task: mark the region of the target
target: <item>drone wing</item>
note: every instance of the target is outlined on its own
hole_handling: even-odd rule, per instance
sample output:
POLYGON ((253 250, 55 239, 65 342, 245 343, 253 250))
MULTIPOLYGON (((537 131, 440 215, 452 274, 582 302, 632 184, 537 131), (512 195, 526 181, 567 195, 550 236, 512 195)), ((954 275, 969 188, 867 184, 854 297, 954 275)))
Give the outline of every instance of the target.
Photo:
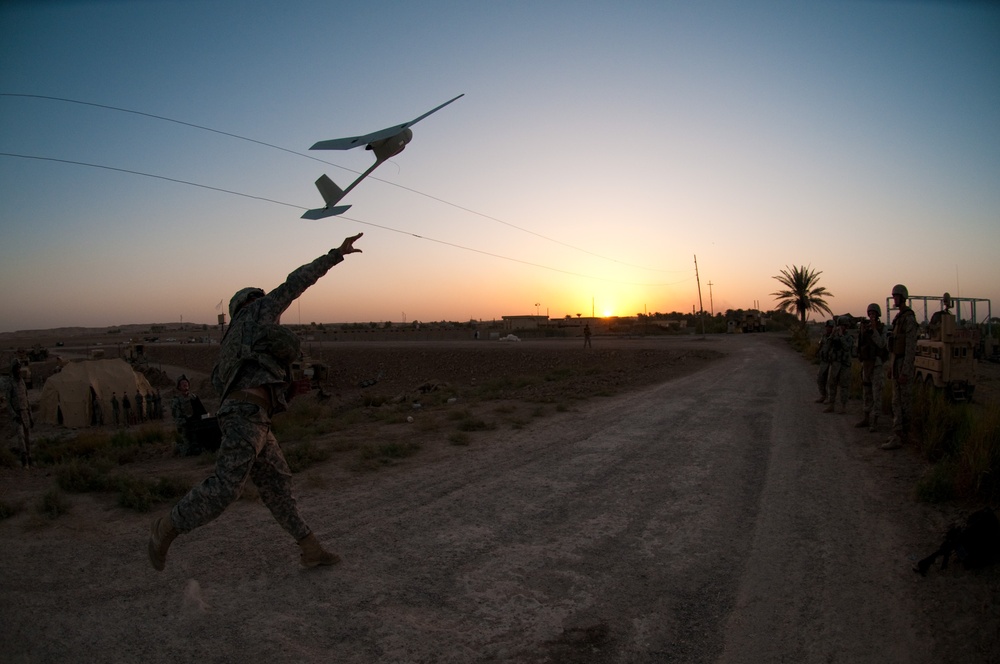
POLYGON ((314 144, 310 149, 315 150, 345 150, 367 145, 377 141, 393 137, 409 127, 458 99, 462 97, 464 93, 440 105, 411 121, 365 135, 321 141, 314 144))

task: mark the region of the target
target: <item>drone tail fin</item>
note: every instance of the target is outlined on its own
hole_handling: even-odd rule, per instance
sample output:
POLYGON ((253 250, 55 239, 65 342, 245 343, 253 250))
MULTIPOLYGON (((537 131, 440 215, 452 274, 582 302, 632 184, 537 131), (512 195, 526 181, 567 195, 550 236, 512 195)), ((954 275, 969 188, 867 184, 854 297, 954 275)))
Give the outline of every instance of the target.
POLYGON ((342 214, 352 206, 348 205, 340 206, 335 205, 344 197, 345 192, 326 175, 324 174, 315 183, 327 206, 321 208, 308 210, 301 218, 315 220, 342 214))
POLYGON ((316 182, 316 186, 328 207, 335 206, 344 196, 345 192, 337 185, 324 173, 316 182))

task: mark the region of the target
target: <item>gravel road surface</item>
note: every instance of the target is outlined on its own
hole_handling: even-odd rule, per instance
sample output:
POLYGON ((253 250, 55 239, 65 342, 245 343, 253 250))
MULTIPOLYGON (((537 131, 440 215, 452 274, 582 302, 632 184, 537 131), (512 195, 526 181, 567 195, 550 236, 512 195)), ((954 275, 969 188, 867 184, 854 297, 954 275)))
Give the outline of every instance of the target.
POLYGON ((925 543, 911 499, 900 494, 892 456, 876 449, 883 438, 852 427, 860 413, 826 416, 814 402, 813 370, 781 340, 750 335, 709 342, 730 355, 697 372, 629 394, 588 400, 520 430, 495 431, 432 462, 345 478, 296 477, 299 503, 308 522, 345 560, 334 569, 299 569, 296 548, 258 502, 239 501, 214 522, 174 542, 164 573, 152 571, 144 554, 149 516, 112 509, 96 498, 82 501, 97 525, 87 529, 68 524, 21 535, 2 525, 0 604, 5 644, 0 660, 14 662, 422 662, 939 662, 909 564, 925 543))

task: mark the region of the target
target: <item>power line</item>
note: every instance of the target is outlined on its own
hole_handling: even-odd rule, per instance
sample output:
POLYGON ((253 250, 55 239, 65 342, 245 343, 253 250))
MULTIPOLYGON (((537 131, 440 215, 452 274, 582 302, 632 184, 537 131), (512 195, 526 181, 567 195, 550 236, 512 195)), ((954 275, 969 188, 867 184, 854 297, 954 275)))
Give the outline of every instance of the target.
MULTIPOLYGON (((205 131, 249 142, 326 164, 356 174, 360 172, 314 156, 255 139, 201 125, 150 113, 109 105, 55 96, 18 93, 0 93, 0 97, 25 98, 46 100, 87 106, 136 115, 205 131)), ((509 227, 522 232, 576 251, 620 265, 650 271, 666 273, 686 273, 688 270, 667 270, 632 264, 593 252, 522 227, 487 214, 459 205, 438 197, 370 175, 368 179, 375 180, 424 197, 454 208, 509 227)), ((96 166, 113 170, 120 170, 109 167, 96 166)), ((194 183, 186 183, 195 186, 205 186, 194 183)))
MULTIPOLYGON (((475 253, 568 275, 620 285, 651 287, 661 287, 670 286, 689 281, 691 278, 668 284, 645 284, 630 282, 624 282, 596 277, 510 257, 434 238, 347 216, 341 215, 340 218, 361 224, 435 243, 475 253)), ((0 152, 0 156, 61 163, 136 175, 205 189, 304 210, 308 208, 278 200, 170 177, 128 169, 66 159, 0 152)))

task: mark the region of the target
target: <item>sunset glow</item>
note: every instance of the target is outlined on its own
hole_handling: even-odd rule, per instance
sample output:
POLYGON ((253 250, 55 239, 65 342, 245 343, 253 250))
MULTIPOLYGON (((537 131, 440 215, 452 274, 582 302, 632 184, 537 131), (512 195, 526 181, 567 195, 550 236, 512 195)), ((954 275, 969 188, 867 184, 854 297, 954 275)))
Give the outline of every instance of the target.
POLYGON ((1000 52, 1000 10, 994 3, 551 3, 398 5, 305 2, 251 7, 226 0, 209 3, 0 3, 0 274, 0 330, 216 320, 216 305, 247 285, 273 289, 292 270, 361 231, 361 250, 308 291, 284 320, 331 322, 496 319, 504 315, 616 315, 660 312, 774 307, 775 275, 789 264, 819 269, 834 311, 860 313, 901 281, 914 294, 991 298, 1000 310, 1000 52), (298 217, 322 202, 313 182, 324 173, 343 187, 373 163, 370 151, 309 152, 313 142, 375 131, 407 120, 463 92, 465 96, 415 126, 411 143, 347 196, 344 216, 311 222, 298 217), (373 44, 372 26, 384 25, 387 11, 402 30, 373 44), (311 26, 336 26, 336 38, 311 26))

